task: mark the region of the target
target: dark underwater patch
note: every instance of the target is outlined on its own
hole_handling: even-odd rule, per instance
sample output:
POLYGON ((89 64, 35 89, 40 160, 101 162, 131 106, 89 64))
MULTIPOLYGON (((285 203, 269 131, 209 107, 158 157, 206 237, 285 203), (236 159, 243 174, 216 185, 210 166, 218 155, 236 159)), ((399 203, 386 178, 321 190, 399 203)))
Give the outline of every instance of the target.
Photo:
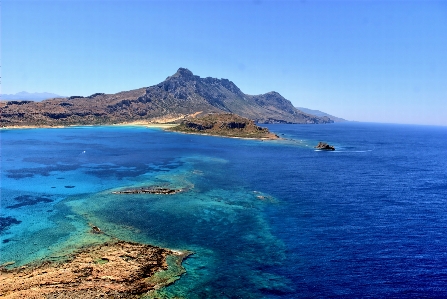
MULTIPOLYGON (((7 229, 11 226, 17 224, 19 224, 23 221, 17 220, 17 219, 10 216, 6 217, 0 217, 0 233, 7 229)), ((8 240, 6 243, 9 242, 9 239, 5 239, 8 240)), ((2 242, 5 243, 5 240, 2 242)))
POLYGON ((150 172, 166 172, 180 167, 184 163, 177 161, 168 160, 166 161, 158 161, 157 164, 137 163, 132 162, 130 163, 125 162, 116 164, 97 164, 97 166, 89 168, 83 173, 97 177, 102 179, 109 178, 115 178, 119 180, 130 177, 136 177, 144 174, 150 172))
POLYGON ((112 178, 122 179, 128 177, 136 177, 143 174, 147 173, 150 169, 144 164, 140 164, 136 165, 129 166, 119 165, 100 165, 94 168, 90 168, 89 170, 85 171, 85 173, 100 178, 107 178, 114 177, 112 178))
MULTIPOLYGON (((293 290, 287 289, 282 289, 279 287, 275 288, 273 285, 272 287, 266 288, 261 288, 260 290, 262 294, 268 295, 279 296, 283 296, 293 294, 293 290)), ((284 287, 282 284, 281 287, 284 287)))
POLYGON ((123 169, 119 167, 115 166, 107 167, 101 166, 101 168, 88 170, 89 171, 85 171, 86 174, 94 176, 100 178, 113 178, 122 179, 128 177, 135 177, 143 174, 147 172, 147 168, 141 169, 134 168, 132 169, 123 169))
POLYGON ((75 186, 71 185, 68 185, 63 187, 67 188, 75 188, 75 186))
POLYGON ((51 172, 57 171, 61 172, 75 170, 78 168, 78 165, 70 164, 69 165, 65 164, 59 164, 50 166, 43 167, 29 168, 13 169, 9 170, 7 176, 9 178, 16 179, 20 179, 30 177, 34 177, 35 175, 48 176, 49 176, 51 172))
POLYGON ((14 200, 18 202, 17 203, 13 205, 8 206, 5 208, 11 209, 18 208, 24 206, 37 205, 35 204, 42 203, 48 203, 53 202, 53 200, 47 197, 41 196, 39 196, 22 195, 14 198, 14 200))
POLYGON ((23 172, 14 170, 10 170, 7 176, 9 178, 17 179, 21 179, 29 177, 33 177, 34 175, 33 173, 27 172, 23 172))

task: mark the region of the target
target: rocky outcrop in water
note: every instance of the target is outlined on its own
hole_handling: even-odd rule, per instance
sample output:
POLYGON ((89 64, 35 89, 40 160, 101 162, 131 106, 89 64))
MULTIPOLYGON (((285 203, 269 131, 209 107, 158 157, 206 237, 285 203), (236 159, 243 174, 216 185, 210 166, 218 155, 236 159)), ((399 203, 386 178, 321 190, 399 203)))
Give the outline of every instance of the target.
POLYGON ((158 187, 148 187, 148 188, 128 189, 127 190, 115 191, 111 192, 114 194, 156 194, 169 195, 178 193, 186 191, 186 189, 174 189, 158 187))
POLYGON ((324 142, 319 142, 317 146, 314 147, 317 149, 322 150, 326 150, 331 151, 335 150, 335 147, 332 146, 324 142))
POLYGON ((234 83, 227 79, 201 78, 185 68, 180 68, 176 73, 157 85, 113 94, 96 93, 86 97, 76 95, 66 98, 60 98, 45 100, 41 102, 23 101, 0 101, 0 127, 23 126, 54 126, 111 124, 136 121, 154 121, 160 118, 180 119, 198 112, 209 113, 232 113, 254 120, 259 123, 306 123, 313 124, 334 122, 328 118, 307 114, 297 109, 287 100, 275 91, 259 95, 248 95, 242 92, 234 83))

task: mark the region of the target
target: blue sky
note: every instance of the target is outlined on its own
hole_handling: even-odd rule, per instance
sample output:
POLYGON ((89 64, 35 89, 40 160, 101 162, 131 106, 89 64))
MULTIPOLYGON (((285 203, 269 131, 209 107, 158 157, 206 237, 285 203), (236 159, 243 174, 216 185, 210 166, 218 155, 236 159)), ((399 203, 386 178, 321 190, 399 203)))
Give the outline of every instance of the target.
POLYGON ((447 1, 187 1, 109 1, 105 0, 79 1, 74 0, 40 1, 2 0, 1 5, 1 51, 2 93, 31 92, 51 92, 67 96, 76 95, 86 96, 98 92, 113 93, 157 84, 183 66, 202 77, 229 78, 246 94, 260 94, 276 90, 296 106, 321 110, 350 120, 376 122, 447 125, 447 1))

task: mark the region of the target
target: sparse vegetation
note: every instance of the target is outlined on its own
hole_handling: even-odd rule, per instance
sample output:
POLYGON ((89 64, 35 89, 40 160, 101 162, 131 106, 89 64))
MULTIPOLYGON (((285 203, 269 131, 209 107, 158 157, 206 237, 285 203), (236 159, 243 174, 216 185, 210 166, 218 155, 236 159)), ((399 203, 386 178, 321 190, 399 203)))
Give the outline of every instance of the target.
POLYGON ((229 137, 231 137, 265 139, 278 139, 278 136, 270 132, 267 128, 263 128, 256 125, 254 121, 231 113, 226 113, 222 114, 208 114, 202 117, 190 118, 182 121, 180 125, 169 129, 169 130, 178 132, 191 133, 215 135, 229 137))

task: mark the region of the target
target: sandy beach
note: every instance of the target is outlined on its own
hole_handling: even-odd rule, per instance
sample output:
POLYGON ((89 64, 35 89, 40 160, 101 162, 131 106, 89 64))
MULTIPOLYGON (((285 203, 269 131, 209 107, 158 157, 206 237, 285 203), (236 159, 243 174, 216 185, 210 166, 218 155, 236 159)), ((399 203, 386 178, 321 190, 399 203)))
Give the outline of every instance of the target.
POLYGON ((171 128, 177 126, 177 124, 165 123, 160 123, 144 122, 139 121, 135 122, 123 123, 115 124, 93 125, 78 125, 56 126, 14 126, 0 127, 0 130, 21 129, 37 129, 41 128, 50 129, 58 129, 62 128, 79 127, 83 127, 106 126, 141 126, 151 128, 171 128))

